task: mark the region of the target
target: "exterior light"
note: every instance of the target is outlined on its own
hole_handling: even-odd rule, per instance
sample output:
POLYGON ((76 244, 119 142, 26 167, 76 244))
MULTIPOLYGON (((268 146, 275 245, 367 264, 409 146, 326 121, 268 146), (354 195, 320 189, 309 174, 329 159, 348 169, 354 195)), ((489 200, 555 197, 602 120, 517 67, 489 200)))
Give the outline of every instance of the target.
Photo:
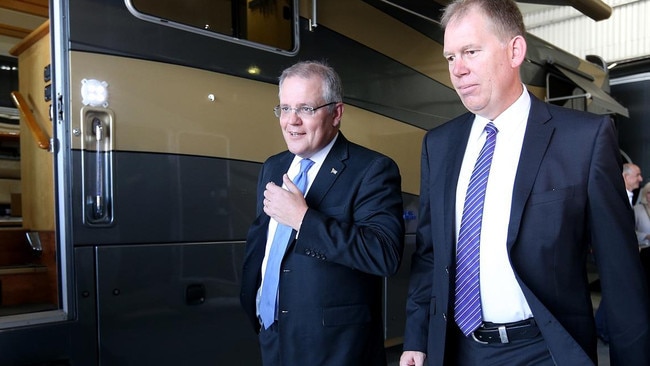
POLYGON ((107 91, 108 84, 107 82, 94 79, 83 79, 81 88, 82 102, 85 105, 89 105, 93 107, 100 107, 98 106, 107 107, 108 105, 108 89, 107 91))

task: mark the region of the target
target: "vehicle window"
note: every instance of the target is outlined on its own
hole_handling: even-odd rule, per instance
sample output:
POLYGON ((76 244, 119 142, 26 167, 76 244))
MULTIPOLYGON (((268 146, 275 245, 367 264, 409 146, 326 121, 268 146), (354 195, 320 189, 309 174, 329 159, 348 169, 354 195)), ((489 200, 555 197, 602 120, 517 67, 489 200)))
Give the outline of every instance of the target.
POLYGON ((297 38, 295 34, 297 30, 297 6, 294 0, 173 0, 166 1, 151 0, 125 0, 127 7, 136 17, 181 29, 231 41, 243 43, 273 51, 293 53, 297 52, 297 38))

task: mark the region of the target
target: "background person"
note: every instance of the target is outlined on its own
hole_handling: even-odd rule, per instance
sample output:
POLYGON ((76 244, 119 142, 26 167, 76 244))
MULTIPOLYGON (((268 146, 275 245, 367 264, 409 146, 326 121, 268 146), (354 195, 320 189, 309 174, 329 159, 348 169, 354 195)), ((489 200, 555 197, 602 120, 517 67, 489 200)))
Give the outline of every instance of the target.
POLYGON ((386 364, 382 315, 382 277, 396 273, 400 264, 404 237, 403 209, 400 174, 397 166, 390 158, 348 141, 339 130, 344 109, 341 82, 333 69, 320 62, 301 62, 285 70, 279 79, 279 104, 275 109, 288 150, 271 157, 263 165, 259 176, 257 216, 248 233, 242 278, 241 303, 259 337, 264 366, 313 365, 349 366, 386 364), (290 237, 282 242, 288 248, 280 251, 280 259, 276 261, 273 239, 282 226, 289 227, 290 237), (307 170, 308 182, 304 193, 296 186, 302 159, 310 159, 314 164, 307 170), (265 316, 267 300, 271 307, 270 316, 265 316), (273 277, 280 283, 270 290, 273 277), (277 261, 280 268, 271 269, 277 261))
POLYGON ((650 183, 646 183, 640 191, 638 201, 634 208, 635 216, 635 225, 638 242, 642 243, 645 241, 650 241, 650 183))
MULTIPOLYGON (((639 215, 635 203, 638 199, 635 194, 638 190, 639 186, 643 179, 640 168, 636 164, 630 163, 623 164, 622 175, 627 195, 630 205, 634 207, 636 224, 635 225, 637 237, 637 240, 640 246, 639 249, 641 252, 641 246, 644 239, 640 237, 639 231, 639 218, 643 219, 643 215, 639 215)), ((595 313, 595 319, 597 335, 605 344, 609 344, 609 332, 607 324, 607 318, 603 299, 602 298, 595 313)), ((643 253, 642 257, 642 265, 646 273, 648 272, 645 268, 648 264, 643 263, 645 259, 646 263, 650 259, 646 253, 643 253)), ((591 284, 600 288, 600 279, 591 284)), ((646 274, 646 280, 650 279, 646 274)))
POLYGON ((640 191, 638 202, 634 207, 635 219, 635 228, 639 244, 640 256, 646 279, 650 284, 650 249, 647 249, 650 244, 650 183, 646 183, 640 191))
POLYGON ((636 164, 630 163, 625 163, 623 166, 623 172, 622 172, 625 184, 626 191, 631 205, 634 206, 638 198, 634 196, 643 180, 640 168, 636 164))
POLYGON ((611 119, 544 103, 528 92, 520 79, 520 68, 527 54, 523 18, 514 0, 456 0, 447 7, 440 22, 445 30, 443 54, 448 61, 451 81, 468 112, 428 132, 423 141, 419 224, 411 270, 404 347, 400 365, 536 365, 594 365, 597 361, 596 335, 585 261, 591 244, 594 250, 607 307, 612 365, 650 365, 650 343, 648 331, 648 295, 641 269, 633 227, 634 221, 621 177, 619 149, 611 119), (464 256, 465 237, 469 243, 479 242, 479 248, 464 256), (473 270, 463 270, 469 259, 477 257, 473 270), (463 222, 478 219, 479 224, 466 227, 463 222), (478 187, 487 182, 483 198, 478 187), (471 280, 470 274, 477 274, 478 281, 471 280))

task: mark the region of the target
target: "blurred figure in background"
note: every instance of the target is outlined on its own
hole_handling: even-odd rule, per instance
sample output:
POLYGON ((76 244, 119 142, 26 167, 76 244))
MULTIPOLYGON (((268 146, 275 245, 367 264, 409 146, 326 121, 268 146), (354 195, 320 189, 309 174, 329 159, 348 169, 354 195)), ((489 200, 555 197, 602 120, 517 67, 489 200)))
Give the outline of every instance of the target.
POLYGON ((623 176, 626 190, 631 206, 634 206, 638 197, 635 197, 635 194, 639 187, 643 179, 640 168, 636 164, 630 163, 625 163, 623 166, 623 176))
POLYGON ((639 245, 641 261, 645 272, 646 278, 650 284, 650 249, 645 249, 650 247, 650 183, 646 183, 640 191, 638 201, 634 208, 636 226, 635 228, 639 245))

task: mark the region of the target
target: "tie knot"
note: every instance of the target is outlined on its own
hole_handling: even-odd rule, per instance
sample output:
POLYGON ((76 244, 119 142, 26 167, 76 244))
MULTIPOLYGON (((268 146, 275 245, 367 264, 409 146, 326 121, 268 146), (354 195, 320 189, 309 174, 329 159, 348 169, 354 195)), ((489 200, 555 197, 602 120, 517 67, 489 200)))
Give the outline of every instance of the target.
POLYGON ((498 130, 491 120, 485 127, 485 130, 488 135, 490 135, 494 134, 498 132, 498 130))
POLYGON ((299 174, 302 173, 304 173, 309 170, 314 163, 312 160, 308 159, 302 159, 300 162, 300 170, 299 174))

